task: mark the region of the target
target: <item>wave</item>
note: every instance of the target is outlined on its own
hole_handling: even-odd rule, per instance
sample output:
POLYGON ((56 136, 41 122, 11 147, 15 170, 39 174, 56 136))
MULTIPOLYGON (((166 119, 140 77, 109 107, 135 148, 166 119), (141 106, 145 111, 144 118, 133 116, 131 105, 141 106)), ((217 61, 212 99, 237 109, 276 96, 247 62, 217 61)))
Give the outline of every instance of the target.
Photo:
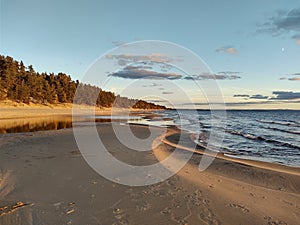
POLYGON ((264 120, 255 120, 261 123, 272 124, 274 124, 286 126, 296 126, 296 127, 300 126, 300 124, 296 122, 286 122, 280 121, 264 120))
POLYGON ((279 131, 292 134, 300 135, 300 131, 291 130, 287 130, 271 127, 269 127, 267 128, 275 131, 279 131))
POLYGON ((228 133, 233 134, 231 135, 236 135, 241 136, 248 139, 256 141, 263 141, 268 143, 272 143, 283 147, 287 147, 296 149, 300 150, 300 146, 298 146, 288 143, 276 140, 270 139, 265 138, 260 136, 256 136, 252 134, 246 133, 247 134, 238 131, 232 130, 224 130, 228 133))

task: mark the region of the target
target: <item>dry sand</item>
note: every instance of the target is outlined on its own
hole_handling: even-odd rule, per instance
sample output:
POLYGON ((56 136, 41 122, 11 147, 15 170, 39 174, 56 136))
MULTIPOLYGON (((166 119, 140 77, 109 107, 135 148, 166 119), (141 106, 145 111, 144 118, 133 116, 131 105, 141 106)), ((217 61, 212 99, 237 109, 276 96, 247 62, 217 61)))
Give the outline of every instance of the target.
MULTIPOLYGON (((112 115, 110 114, 116 115, 120 114, 122 115, 127 112, 128 112, 128 108, 113 108, 113 114, 111 108, 107 108, 103 107, 102 108, 86 105, 74 105, 69 103, 51 104, 46 105, 30 103, 31 104, 19 103, 8 100, 4 101, 0 101, 0 120, 13 119, 20 118, 18 119, 25 118, 50 117, 57 116, 72 116, 72 109, 75 108, 75 114, 80 114, 84 115, 88 114, 99 115, 112 115)), ((156 116, 152 112, 158 110, 152 110, 130 109, 130 113, 137 114, 144 116, 147 116, 151 117, 156 116)))
MULTIPOLYGON (((72 129, 28 133, 6 134, 0 136, 0 225, 36 224, 76 224, 80 225, 87 224, 159 224, 163 225, 174 224, 227 224, 231 225, 240 224, 299 224, 300 216, 300 182, 299 169, 282 167, 274 166, 270 164, 258 163, 256 167, 254 160, 251 165, 245 161, 236 162, 220 157, 215 159, 210 167, 203 172, 199 172, 198 165, 202 154, 195 154, 190 161, 176 175, 161 183, 144 187, 132 187, 117 184, 107 180, 92 170, 82 157, 75 142, 72 129)), ((98 131, 105 142, 106 146, 114 156, 123 161, 133 164, 141 165, 154 163, 167 157, 174 149, 172 145, 178 138, 177 131, 170 128, 167 139, 152 151, 142 153, 130 150, 121 144, 113 134, 111 123, 103 123, 98 125, 98 131)), ((138 137, 145 138, 150 134, 146 126, 131 125, 131 129, 138 137)), ((189 134, 184 134, 184 148, 188 149, 194 146, 189 134)), ((163 134, 158 138, 164 138, 163 134)))
MULTIPOLYGON (((72 116, 73 104, 68 103, 64 104, 56 104, 48 105, 29 103, 31 104, 18 103, 8 100, 5 101, 0 101, 0 119, 2 120, 6 119, 27 118, 34 118, 42 116, 44 117, 49 116, 72 116)), ((80 111, 84 112, 85 110, 90 112, 94 110, 96 115, 111 115, 111 108, 101 108, 91 106, 83 105, 75 105, 76 109, 80 111)))

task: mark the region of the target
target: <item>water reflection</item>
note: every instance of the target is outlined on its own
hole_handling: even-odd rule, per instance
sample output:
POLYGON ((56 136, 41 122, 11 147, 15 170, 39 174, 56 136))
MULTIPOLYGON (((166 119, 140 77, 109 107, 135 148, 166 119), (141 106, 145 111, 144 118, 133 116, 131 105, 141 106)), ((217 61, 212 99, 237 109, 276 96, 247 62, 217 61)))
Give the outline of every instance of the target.
MULTIPOLYGON (((50 130, 56 130, 68 128, 72 128, 72 117, 62 116, 54 116, 52 117, 30 118, 8 119, 0 119, 0 134, 12 133, 31 132, 50 130)), ((81 117, 75 118, 76 122, 82 122, 82 123, 94 121, 98 123, 109 122, 119 122, 138 121, 142 118, 133 117, 133 118, 128 117, 126 118, 111 117, 105 116, 103 117, 81 117)))
POLYGON ((70 128, 72 127, 72 118, 70 117, 46 117, 42 118, 34 118, 10 119, 6 119, 0 120, 0 132, 1 134, 10 133, 31 132, 49 130, 57 130, 61 129, 70 128))

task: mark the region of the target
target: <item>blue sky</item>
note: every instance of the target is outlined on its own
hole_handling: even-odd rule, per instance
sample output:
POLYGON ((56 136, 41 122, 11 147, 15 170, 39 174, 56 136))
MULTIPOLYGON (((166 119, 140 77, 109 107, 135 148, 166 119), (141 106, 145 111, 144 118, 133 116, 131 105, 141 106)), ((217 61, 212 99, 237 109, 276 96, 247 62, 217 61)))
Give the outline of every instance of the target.
MULTIPOLYGON (((217 81, 224 95, 225 102, 232 108, 300 108, 300 74, 299 62, 300 56, 300 2, 295 0, 283 1, 276 0, 252 1, 200 1, 160 1, 75 1, 1 0, 1 25, 0 54, 9 55, 18 60, 23 60, 27 65, 31 64, 40 72, 64 72, 69 74, 75 79, 82 79, 85 71, 97 58, 113 48, 119 43, 143 40, 161 40, 175 43, 185 47, 198 54, 209 67, 214 74, 218 74, 223 71, 236 72, 237 79, 218 79, 217 81), (245 97, 232 97, 241 95, 245 97)), ((113 89, 118 92, 120 86, 116 85, 113 89)), ((200 106, 203 102, 194 99, 200 106)))

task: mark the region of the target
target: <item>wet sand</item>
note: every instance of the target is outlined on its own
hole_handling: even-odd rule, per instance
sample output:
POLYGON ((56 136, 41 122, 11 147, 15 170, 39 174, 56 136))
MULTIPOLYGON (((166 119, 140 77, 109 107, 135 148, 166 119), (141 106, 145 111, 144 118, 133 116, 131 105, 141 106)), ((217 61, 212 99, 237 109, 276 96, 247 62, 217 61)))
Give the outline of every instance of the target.
MULTIPOLYGON (((117 184, 106 179, 95 172, 85 161, 81 155, 75 142, 72 129, 64 129, 53 131, 41 131, 32 133, 0 134, 0 225, 37 224, 163 224, 252 224, 297 224, 300 219, 300 177, 298 168, 281 167, 273 164, 251 161, 251 165, 245 161, 237 161, 226 159, 219 155, 208 169, 199 173, 198 166, 202 154, 194 154, 190 161, 175 175, 163 182, 143 187, 133 187, 117 184)), ((111 123, 102 123, 97 126, 98 131, 112 155, 125 162, 136 165, 148 165, 164 159, 173 151, 178 139, 178 130, 169 128, 167 138, 159 128, 155 128, 158 133, 155 141, 161 140, 161 144, 152 151, 142 152, 132 151, 120 143, 114 135, 111 123)), ((149 134, 148 126, 131 125, 132 130, 139 138, 146 138, 149 134)), ((182 152, 194 147, 194 143, 190 140, 190 134, 183 134, 182 152)))

